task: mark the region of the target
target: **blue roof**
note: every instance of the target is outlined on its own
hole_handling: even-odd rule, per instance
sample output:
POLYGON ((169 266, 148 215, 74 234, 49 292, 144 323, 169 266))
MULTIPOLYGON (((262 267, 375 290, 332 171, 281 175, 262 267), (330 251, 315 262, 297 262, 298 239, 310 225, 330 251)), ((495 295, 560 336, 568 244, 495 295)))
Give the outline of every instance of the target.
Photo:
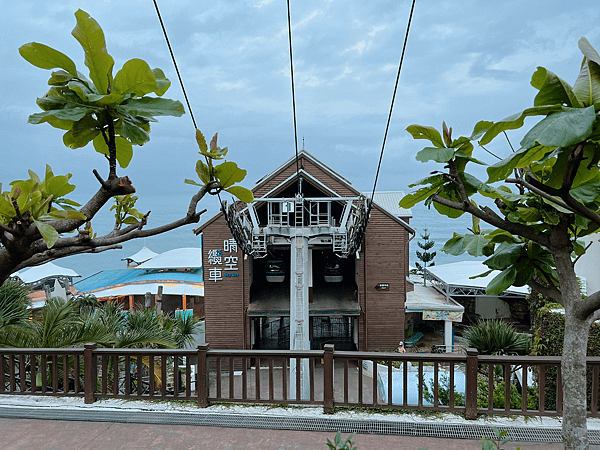
POLYGON ((126 269, 104 270, 88 277, 74 284, 75 288, 82 292, 89 292, 113 286, 132 284, 157 283, 157 282, 172 283, 203 283, 203 273, 202 268, 184 271, 178 270, 149 270, 130 268, 126 269))

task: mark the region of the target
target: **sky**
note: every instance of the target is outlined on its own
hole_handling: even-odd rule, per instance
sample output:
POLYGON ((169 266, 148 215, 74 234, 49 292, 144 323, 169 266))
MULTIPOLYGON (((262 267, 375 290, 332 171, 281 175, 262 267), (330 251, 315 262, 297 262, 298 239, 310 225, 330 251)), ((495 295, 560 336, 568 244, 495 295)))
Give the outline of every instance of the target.
MULTIPOLYGON (((548 68, 573 85, 582 59, 576 43, 583 35, 600 50, 600 9, 594 1, 455 1, 417 0, 378 183, 377 190, 410 190, 409 186, 437 167, 415 161, 415 155, 427 143, 413 140, 405 128, 413 123, 440 128, 443 120, 454 129, 453 136, 470 135, 478 120, 499 120, 532 105, 536 91, 528 84, 537 65, 548 68)), ((243 185, 251 189, 255 182, 295 155, 286 5, 286 0, 209 1, 157 0, 197 123, 207 137, 219 132, 219 146, 229 146, 229 158, 249 172, 243 185)), ((290 0, 291 8, 297 124, 299 145, 346 178, 360 191, 372 191, 411 4, 409 0, 340 1, 332 0, 290 0)), ((75 25, 74 12, 80 7, 97 20, 104 30, 108 51, 115 60, 115 72, 130 58, 143 58, 152 67, 160 67, 173 82, 165 97, 185 101, 151 0, 87 0, 52 2, 37 0, 0 0, 0 65, 4 79, 0 86, 0 180, 5 190, 12 180, 27 177, 28 168, 42 175, 48 163, 56 174, 72 173, 77 188, 71 197, 84 203, 98 187, 91 170, 107 175, 107 161, 90 146, 73 151, 62 144, 62 132, 46 124, 27 125, 28 115, 40 111, 34 101, 45 94, 50 72, 30 65, 18 53, 19 46, 34 41, 51 46, 70 56, 84 74, 83 51, 70 33, 75 25)), ((198 156, 188 107, 181 118, 161 118, 152 128, 150 143, 135 148, 130 167, 118 170, 120 176, 128 175, 137 189, 139 210, 152 212, 149 225, 158 225, 183 217, 195 188, 182 183, 185 178, 195 178, 194 166, 198 156)), ((149 245, 156 251, 198 244, 189 227, 174 234, 181 246, 164 239, 149 245)), ((107 206, 92 223, 98 232, 108 231, 112 223, 107 206)), ((511 149, 500 139, 487 148, 505 157, 511 149)), ((202 221, 217 213, 218 202, 207 198, 200 207, 209 209, 202 221)), ((426 224, 431 213, 416 207, 413 224, 426 224)), ((62 265, 79 266, 93 264, 90 256, 80 256, 62 265)), ((112 257, 115 261, 142 248, 138 242, 112 257)), ((517 146, 524 132, 511 133, 511 141, 517 146)), ((474 155, 493 163, 480 148, 474 155)))

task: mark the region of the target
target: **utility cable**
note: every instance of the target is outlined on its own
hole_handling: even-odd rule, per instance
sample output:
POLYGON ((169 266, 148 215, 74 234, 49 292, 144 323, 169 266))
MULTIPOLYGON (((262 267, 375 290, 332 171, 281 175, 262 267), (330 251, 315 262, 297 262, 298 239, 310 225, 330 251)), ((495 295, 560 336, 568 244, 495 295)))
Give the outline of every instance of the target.
POLYGON ((371 210, 381 165, 385 146, 391 120, 397 90, 406 47, 413 14, 415 3, 416 0, 413 0, 408 22, 402 51, 393 94, 383 141, 378 165, 369 207, 369 214, 371 210))
POLYGON ((297 184, 298 194, 300 194, 301 185, 300 182, 299 167, 298 144, 297 131, 296 108, 295 96, 294 73, 293 65, 292 42, 292 30, 291 25, 290 4, 290 0, 287 0, 288 33, 289 41, 290 66, 293 110, 294 131, 295 145, 296 165, 297 175, 297 184))

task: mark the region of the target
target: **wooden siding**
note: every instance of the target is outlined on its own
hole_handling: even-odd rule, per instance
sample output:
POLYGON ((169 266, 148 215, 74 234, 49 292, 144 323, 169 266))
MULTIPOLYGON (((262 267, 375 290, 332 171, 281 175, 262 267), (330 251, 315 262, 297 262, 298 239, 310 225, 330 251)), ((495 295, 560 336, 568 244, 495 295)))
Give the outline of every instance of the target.
POLYGON ((244 283, 244 254, 240 251, 234 253, 224 252, 223 258, 230 255, 238 257, 238 277, 225 278, 225 265, 216 266, 208 263, 208 252, 213 249, 223 249, 223 242, 232 238, 231 233, 222 215, 205 229, 204 228, 202 241, 203 249, 204 296, 206 325, 206 341, 215 349, 244 349, 244 343, 244 295, 243 291, 244 283), (210 281, 210 268, 221 267, 223 275, 223 279, 219 281, 210 281))
POLYGON ((360 347, 366 351, 379 350, 392 350, 396 348, 400 340, 404 340, 404 307, 406 296, 406 279, 408 260, 406 249, 408 237, 408 233, 406 229, 375 207, 371 213, 371 217, 365 237, 364 247, 362 288, 364 301, 364 312, 365 320, 361 332, 366 332, 366 344, 360 347), (375 287, 381 283, 389 284, 389 290, 379 290, 375 287))
MULTIPOLYGON (((342 196, 356 196, 360 193, 347 184, 335 178, 329 173, 314 163, 303 155, 300 155, 300 167, 329 188, 342 196)), ((290 177, 296 174, 296 164, 294 160, 293 162, 265 182, 265 183, 254 189, 254 193, 256 197, 261 197, 277 187, 290 177)))

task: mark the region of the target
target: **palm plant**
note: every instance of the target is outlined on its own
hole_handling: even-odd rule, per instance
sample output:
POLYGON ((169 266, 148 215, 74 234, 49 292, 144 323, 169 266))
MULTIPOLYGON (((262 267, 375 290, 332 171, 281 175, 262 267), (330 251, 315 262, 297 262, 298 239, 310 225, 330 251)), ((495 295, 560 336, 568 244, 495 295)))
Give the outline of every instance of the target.
POLYGON ((32 304, 27 294, 30 292, 30 288, 19 281, 12 280, 8 280, 0 286, 0 331, 5 327, 22 325, 26 322, 30 315, 28 307, 32 304))
POLYGON ((481 320, 476 324, 466 329, 463 336, 467 341, 469 347, 476 348, 482 355, 526 355, 530 353, 531 347, 531 342, 529 336, 525 334, 517 332, 511 324, 498 319, 481 320))

